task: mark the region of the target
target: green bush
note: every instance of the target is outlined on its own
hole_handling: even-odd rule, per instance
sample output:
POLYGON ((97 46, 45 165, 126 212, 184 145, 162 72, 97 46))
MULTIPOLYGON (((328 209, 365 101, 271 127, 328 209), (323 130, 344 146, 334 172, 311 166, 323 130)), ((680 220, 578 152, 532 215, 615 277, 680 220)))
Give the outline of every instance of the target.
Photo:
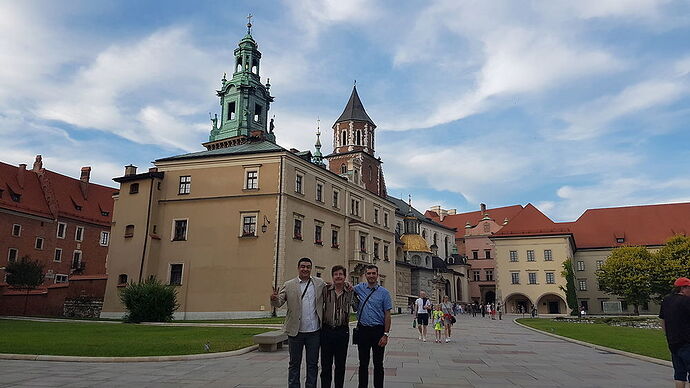
POLYGON ((130 283, 125 288, 120 291, 120 299, 128 311, 124 318, 126 322, 140 323, 141 322, 167 322, 171 321, 175 310, 179 307, 177 300, 177 291, 174 286, 166 285, 161 282, 152 275, 146 281, 138 283, 130 283))

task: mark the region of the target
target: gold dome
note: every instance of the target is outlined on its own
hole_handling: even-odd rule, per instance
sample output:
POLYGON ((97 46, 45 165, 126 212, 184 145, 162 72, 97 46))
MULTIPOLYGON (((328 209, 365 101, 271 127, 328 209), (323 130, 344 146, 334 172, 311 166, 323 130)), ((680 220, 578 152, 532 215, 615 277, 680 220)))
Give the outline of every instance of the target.
POLYGON ((425 240, 420 235, 414 234, 406 234, 399 237, 404 244, 403 250, 406 251, 423 252, 432 253, 428 246, 425 240))

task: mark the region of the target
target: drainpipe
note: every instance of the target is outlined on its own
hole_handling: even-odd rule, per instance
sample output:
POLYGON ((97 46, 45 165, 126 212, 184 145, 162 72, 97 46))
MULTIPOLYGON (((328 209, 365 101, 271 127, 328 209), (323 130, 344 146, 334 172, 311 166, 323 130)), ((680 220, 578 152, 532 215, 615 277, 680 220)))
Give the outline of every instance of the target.
POLYGON ((146 224, 144 245, 143 248, 140 266, 139 281, 140 282, 142 281, 142 277, 143 273, 144 263, 146 255, 147 244, 149 237, 149 227, 151 214, 152 196, 153 189, 154 183, 154 177, 151 177, 151 182, 150 186, 148 203, 146 224))
MULTIPOLYGON (((281 234, 282 207, 283 189, 284 163, 284 156, 281 154, 280 165, 279 193, 278 192, 279 197, 278 212, 276 223, 276 243, 275 266, 274 264, 275 271, 274 284, 274 288, 278 288, 279 261, 280 240, 281 234)), ((277 316, 275 307, 273 307, 272 312, 273 317, 277 316)))

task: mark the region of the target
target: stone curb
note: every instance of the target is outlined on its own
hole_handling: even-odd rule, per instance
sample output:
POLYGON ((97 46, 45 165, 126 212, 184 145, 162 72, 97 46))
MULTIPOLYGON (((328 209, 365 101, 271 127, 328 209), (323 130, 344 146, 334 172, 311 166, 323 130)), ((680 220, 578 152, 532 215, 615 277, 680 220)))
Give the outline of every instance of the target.
POLYGON ((651 357, 621 350, 607 347, 586 342, 562 336, 551 333, 527 326, 516 321, 520 318, 516 318, 512 321, 519 326, 536 332, 556 338, 569 342, 599 350, 605 351, 648 362, 669 367, 673 367, 672 362, 651 357))
POLYGON ((251 346, 232 351, 224 352, 184 355, 164 356, 117 357, 93 357, 71 356, 43 355, 15 354, 0 354, 0 359, 5 360, 51 361, 72 362, 118 363, 133 362, 153 362, 176 361, 189 361, 207 359, 220 358, 245 354, 258 349, 258 345, 251 345, 251 346))
MULTIPOLYGON (((258 323, 254 324, 250 323, 219 323, 189 322, 143 322, 132 325, 151 326, 186 327, 226 327, 249 328, 283 329, 283 324, 262 324, 258 323)), ((8 316, 4 317, 0 317, 0 319, 16 320, 21 321, 43 322, 54 323, 93 323, 116 324, 125 324, 121 321, 86 320, 59 319, 43 318, 36 318, 12 316, 8 316)))

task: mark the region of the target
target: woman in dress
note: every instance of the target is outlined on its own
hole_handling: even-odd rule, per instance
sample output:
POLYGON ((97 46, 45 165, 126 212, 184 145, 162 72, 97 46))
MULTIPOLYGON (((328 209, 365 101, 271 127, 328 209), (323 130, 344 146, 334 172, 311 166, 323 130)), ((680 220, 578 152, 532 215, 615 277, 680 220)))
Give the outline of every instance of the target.
POLYGON ((451 334, 451 327, 453 323, 453 319, 455 315, 455 310, 453 309, 453 305, 449 301, 449 297, 444 295, 441 307, 443 314, 444 325, 445 331, 445 342, 450 342, 451 334))

